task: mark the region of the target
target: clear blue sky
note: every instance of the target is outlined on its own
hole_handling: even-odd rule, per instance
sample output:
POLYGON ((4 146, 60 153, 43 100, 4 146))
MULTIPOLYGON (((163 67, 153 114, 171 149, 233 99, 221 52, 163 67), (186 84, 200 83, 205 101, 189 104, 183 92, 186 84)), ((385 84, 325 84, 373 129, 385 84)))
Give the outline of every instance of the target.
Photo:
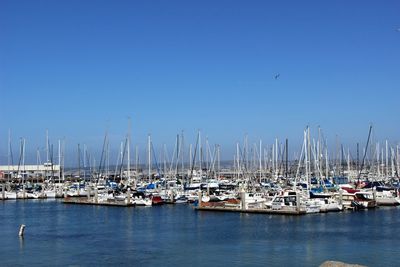
POLYGON ((155 146, 167 143, 172 151, 176 134, 184 130, 187 141, 194 143, 197 129, 208 136, 211 144, 221 144, 224 158, 231 159, 235 143, 248 134, 250 140, 263 139, 265 143, 272 143, 275 137, 284 138, 288 137, 292 144, 301 144, 303 127, 310 125, 315 128, 320 124, 330 141, 337 133, 345 142, 365 141, 369 124, 373 123, 377 137, 395 142, 399 141, 400 61, 400 1, 112 1, 70 0, 66 1, 2 0, 0 4, 0 90, 1 100, 0 123, 0 162, 4 162, 7 155, 8 128, 12 131, 13 144, 15 151, 20 137, 27 138, 27 152, 45 147, 45 129, 49 130, 51 142, 56 143, 59 138, 66 138, 68 146, 75 148, 77 143, 86 143, 94 150, 100 150, 105 130, 109 129, 112 145, 117 146, 127 132, 127 116, 132 118, 132 143, 145 144, 148 132, 152 134, 155 146))

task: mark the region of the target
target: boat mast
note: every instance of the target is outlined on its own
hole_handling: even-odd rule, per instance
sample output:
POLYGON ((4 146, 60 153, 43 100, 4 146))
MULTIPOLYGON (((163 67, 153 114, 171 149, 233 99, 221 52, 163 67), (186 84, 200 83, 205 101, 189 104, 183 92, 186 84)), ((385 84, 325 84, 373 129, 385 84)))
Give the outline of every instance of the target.
POLYGON ((326 171, 325 169, 326 173, 326 179, 329 179, 329 167, 328 154, 327 145, 325 148, 325 163, 326 167, 325 165, 326 171))
POLYGON ((359 183, 359 182, 361 175, 363 169, 366 156, 366 155, 368 148, 369 143, 372 129, 372 124, 369 129, 368 137, 365 150, 364 153, 363 159, 362 162, 358 176, 358 185, 359 183))
POLYGON ((58 163, 59 167, 58 176, 58 182, 60 185, 61 173, 61 141, 59 138, 58 143, 58 163))
POLYGON ((394 151, 393 147, 389 148, 391 149, 391 155, 390 153, 391 157, 391 177, 394 178, 395 174, 395 164, 394 159, 395 159, 394 155, 394 151))
MULTIPOLYGON (((189 147, 189 169, 192 170, 192 144, 190 144, 189 147)), ((188 174, 191 175, 191 174, 192 173, 188 174)))
POLYGON ((400 162, 399 155, 400 157, 399 150, 399 145, 397 145, 396 148, 397 152, 396 150, 396 160, 397 158, 396 163, 397 169, 396 173, 397 171, 396 175, 398 179, 399 177, 400 162))
POLYGON ((105 157, 107 158, 105 159, 106 163, 105 162, 106 167, 105 165, 106 171, 105 169, 106 177, 110 177, 110 144, 108 138, 107 141, 105 148, 106 150, 105 157))
POLYGON ((238 175, 237 177, 239 180, 240 176, 240 164, 239 149, 239 143, 237 143, 236 147, 237 147, 236 151, 236 155, 237 169, 237 175, 238 175))
MULTIPOLYGON (((296 173, 295 178, 295 180, 293 186, 293 190, 296 190, 296 186, 298 179, 298 177, 300 173, 301 164, 303 159, 303 153, 306 154, 305 149, 306 151, 306 146, 305 139, 306 131, 304 131, 303 134, 303 142, 301 150, 300 157, 298 159, 298 164, 296 173)), ((304 154, 304 162, 306 162, 306 157, 304 154)))
POLYGON ((277 180, 279 173, 278 158, 278 138, 276 138, 275 141, 275 174, 277 180))
POLYGON ((138 174, 139 174, 138 166, 139 162, 139 152, 138 145, 136 145, 135 150, 135 175, 134 188, 136 188, 138 174))
MULTIPOLYGON (((202 160, 203 154, 201 138, 201 133, 199 130, 198 135, 198 139, 199 155, 199 167, 200 175, 202 175, 202 160)), ((195 149, 196 151, 196 148, 195 149)))
POLYGON ((260 182, 259 180, 260 184, 262 180, 262 141, 260 138, 259 145, 259 176, 260 182))
POLYGON ((176 137, 176 158, 175 173, 175 177, 178 177, 179 175, 179 164, 180 152, 180 148, 181 150, 180 145, 179 134, 177 134, 176 137))
POLYGON ((65 138, 63 139, 62 150, 62 179, 64 183, 65 179, 65 170, 64 172, 65 167, 64 169, 65 163, 65 138))
POLYGON ((217 167, 218 165, 217 176, 219 180, 220 178, 220 145, 217 145, 217 155, 218 163, 217 167))
POLYGON ((83 175, 85 182, 86 180, 86 170, 87 164, 86 166, 87 151, 87 147, 85 143, 83 146, 83 175))
POLYGON ((385 159, 385 175, 386 177, 384 178, 388 179, 388 174, 389 176, 388 169, 389 166, 388 161, 388 141, 386 138, 385 147, 385 153, 386 151, 385 156, 386 156, 385 159))
POLYGON ((317 158, 318 164, 320 167, 322 172, 322 166, 323 166, 322 162, 321 145, 321 129, 319 125, 318 127, 318 134, 317 151, 317 158))
POLYGON ((39 183, 39 173, 40 157, 40 153, 39 148, 37 148, 36 155, 37 166, 36 167, 37 172, 36 177, 37 183, 39 183))
POLYGON ((182 129, 181 136, 181 161, 182 159, 181 165, 182 163, 181 169, 183 175, 184 172, 184 154, 185 148, 184 144, 185 146, 184 139, 184 132, 182 129))
POLYGON ((131 119, 132 118, 128 117, 128 127, 127 146, 127 172, 128 184, 129 186, 131 182, 130 169, 130 152, 131 134, 131 119))
POLYGON ((376 145, 376 149, 375 147, 376 153, 375 151, 376 155, 376 162, 377 174, 380 179, 381 174, 380 173, 380 161, 379 156, 380 156, 379 141, 376 145))
POLYGON ((48 133, 48 129, 46 129, 46 163, 50 162, 49 161, 49 140, 48 133))
MULTIPOLYGON (((11 131, 9 128, 8 139, 8 158, 7 162, 8 166, 8 183, 10 183, 10 176, 13 176, 10 173, 11 156, 11 131)), ((12 177, 11 178, 12 180, 12 177)))
POLYGON ((349 175, 350 173, 350 150, 348 147, 347 160, 347 169, 349 175))
POLYGON ((151 180, 151 136, 149 133, 148 138, 148 175, 149 183, 153 182, 151 180))
POLYGON ((22 156, 23 154, 22 159, 23 170, 24 180, 25 178, 26 171, 25 166, 25 155, 26 143, 26 139, 24 138, 23 137, 23 141, 22 152, 23 153, 22 156))
POLYGON ((78 179, 80 179, 81 175, 81 171, 80 166, 81 168, 80 161, 80 145, 78 142, 78 179))
POLYGON ((211 152, 209 148, 208 136, 206 136, 205 152, 206 154, 206 173, 210 172, 209 171, 210 166, 209 163, 209 153, 211 153, 211 152))
POLYGON ((288 138, 286 138, 285 151, 286 162, 285 165, 285 177, 288 178, 288 138))
POLYGON ((309 175, 309 145, 307 141, 308 131, 308 127, 307 127, 305 132, 304 135, 305 153, 305 170, 306 174, 307 186, 308 187, 310 186, 309 175))
POLYGON ((275 145, 273 142, 272 145, 271 155, 272 165, 272 175, 275 179, 276 178, 275 175, 276 171, 275 170, 275 145))

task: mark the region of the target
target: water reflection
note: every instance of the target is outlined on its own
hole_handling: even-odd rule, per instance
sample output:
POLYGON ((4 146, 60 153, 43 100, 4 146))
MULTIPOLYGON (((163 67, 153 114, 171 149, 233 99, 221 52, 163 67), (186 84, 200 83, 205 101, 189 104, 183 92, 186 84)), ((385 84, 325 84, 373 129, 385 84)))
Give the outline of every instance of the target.
POLYGON ((23 252, 24 250, 24 237, 23 236, 19 236, 19 246, 20 252, 23 252))

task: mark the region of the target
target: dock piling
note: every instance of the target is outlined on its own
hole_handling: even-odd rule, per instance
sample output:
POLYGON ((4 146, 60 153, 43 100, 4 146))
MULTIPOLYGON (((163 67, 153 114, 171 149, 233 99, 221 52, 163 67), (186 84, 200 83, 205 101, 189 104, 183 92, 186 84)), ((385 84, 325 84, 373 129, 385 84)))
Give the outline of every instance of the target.
POLYGON ((127 204, 130 204, 131 200, 131 191, 129 187, 127 190, 127 204))
POLYGON ((96 186, 95 191, 95 200, 94 198, 96 204, 97 202, 98 204, 98 191, 96 186))
POLYGON ((23 224, 22 224, 19 229, 19 236, 22 237, 24 236, 25 225, 23 224))
POLYGON ((90 200, 91 187, 89 186, 88 185, 87 194, 87 199, 90 200))
POLYGON ((373 192, 372 190, 373 196, 373 200, 376 201, 376 188, 373 188, 373 192))
POLYGON ((202 205, 202 191, 199 191, 198 194, 198 207, 201 207, 202 205))
POLYGON ((246 210, 247 209, 246 204, 246 193, 243 189, 241 192, 241 208, 242 210, 246 210))

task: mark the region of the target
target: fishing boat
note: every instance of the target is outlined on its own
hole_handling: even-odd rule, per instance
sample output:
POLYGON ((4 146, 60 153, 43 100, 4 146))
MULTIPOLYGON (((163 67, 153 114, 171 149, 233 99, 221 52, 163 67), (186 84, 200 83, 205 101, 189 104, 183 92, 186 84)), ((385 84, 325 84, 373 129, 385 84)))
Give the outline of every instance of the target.
POLYGON ((188 203, 188 198, 186 196, 182 195, 175 199, 175 203, 178 204, 188 203))
POLYGON ((327 197, 329 198, 319 198, 315 200, 319 201, 320 208, 320 212, 327 212, 338 211, 342 211, 343 209, 343 205, 336 199, 332 197, 327 197))
POLYGON ((375 208, 376 206, 376 202, 372 193, 372 192, 363 191, 359 191, 354 193, 350 193, 346 192, 341 194, 341 200, 344 207, 349 208, 362 209, 371 208, 375 208))
POLYGON ((157 195, 153 195, 151 196, 152 204, 153 205, 160 205, 164 204, 164 201, 161 196, 157 195))
POLYGON ((246 210, 248 208, 263 207, 267 201, 267 199, 264 194, 259 192, 254 192, 256 193, 245 193, 241 196, 243 197, 243 196, 245 197, 244 202, 246 206, 246 210))
POLYGON ((376 203, 378 206, 395 206, 400 205, 400 198, 395 195, 392 191, 388 191, 384 190, 385 191, 378 191, 375 193, 375 197, 376 203))
MULTIPOLYGON (((296 196, 296 192, 292 192, 295 194, 280 195, 276 195, 272 201, 270 209, 271 208, 272 210, 287 211, 297 211, 298 209, 298 203, 297 205, 298 197, 296 196)), ((305 207, 302 208, 305 210, 305 207)))
POLYGON ((146 198, 148 197, 143 198, 142 196, 135 196, 135 197, 131 199, 131 203, 136 205, 137 206, 152 206, 152 199, 150 198, 146 198))

